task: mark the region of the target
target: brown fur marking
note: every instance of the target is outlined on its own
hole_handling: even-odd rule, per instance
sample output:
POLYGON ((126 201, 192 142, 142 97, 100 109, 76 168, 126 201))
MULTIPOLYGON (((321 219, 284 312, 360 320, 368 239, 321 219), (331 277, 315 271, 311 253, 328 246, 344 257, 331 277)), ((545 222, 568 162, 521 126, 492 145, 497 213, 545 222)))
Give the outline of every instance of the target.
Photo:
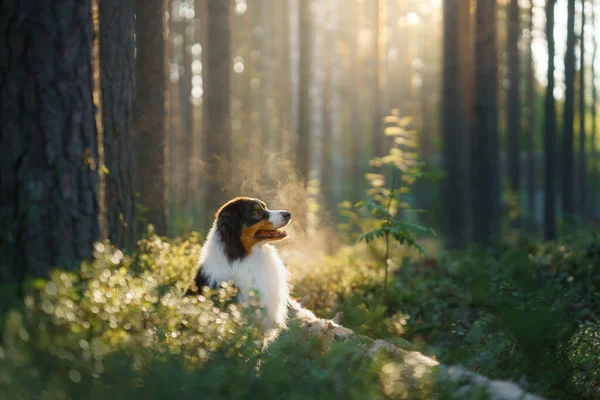
POLYGON ((256 237, 256 232, 262 230, 273 230, 274 228, 273 224, 268 220, 261 220, 261 221, 249 227, 245 226, 243 227, 241 236, 241 240, 246 251, 248 255, 251 253, 252 248, 258 243, 269 239, 261 239, 256 237))

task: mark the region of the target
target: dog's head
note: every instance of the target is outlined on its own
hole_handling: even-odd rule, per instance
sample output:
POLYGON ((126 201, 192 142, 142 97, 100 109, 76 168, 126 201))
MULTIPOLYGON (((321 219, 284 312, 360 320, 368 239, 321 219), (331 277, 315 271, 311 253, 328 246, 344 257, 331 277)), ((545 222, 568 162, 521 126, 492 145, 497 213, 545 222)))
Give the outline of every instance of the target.
POLYGON ((291 219, 291 212, 283 210, 269 210, 264 202, 257 199, 245 197, 238 197, 229 201, 219 209, 216 215, 216 227, 222 239, 225 252, 230 262, 239 259, 243 258, 251 253, 253 247, 259 244, 281 240, 288 236, 285 230, 280 229, 287 225, 291 219))

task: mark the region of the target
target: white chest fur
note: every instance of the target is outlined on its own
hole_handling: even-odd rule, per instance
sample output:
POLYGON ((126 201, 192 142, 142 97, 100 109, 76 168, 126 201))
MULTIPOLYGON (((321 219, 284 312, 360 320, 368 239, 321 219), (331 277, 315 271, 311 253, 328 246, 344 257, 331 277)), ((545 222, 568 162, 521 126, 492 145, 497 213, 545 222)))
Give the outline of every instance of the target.
POLYGON ((255 291, 259 299, 259 304, 265 308, 266 314, 264 324, 266 329, 270 329, 285 326, 287 321, 287 308, 289 295, 288 272, 273 245, 256 245, 252 250, 251 254, 243 259, 230 263, 224 253, 222 244, 215 226, 213 226, 202 249, 199 263, 205 276, 209 279, 211 285, 231 280, 239 290, 239 297, 242 302, 248 301, 250 291, 255 291))

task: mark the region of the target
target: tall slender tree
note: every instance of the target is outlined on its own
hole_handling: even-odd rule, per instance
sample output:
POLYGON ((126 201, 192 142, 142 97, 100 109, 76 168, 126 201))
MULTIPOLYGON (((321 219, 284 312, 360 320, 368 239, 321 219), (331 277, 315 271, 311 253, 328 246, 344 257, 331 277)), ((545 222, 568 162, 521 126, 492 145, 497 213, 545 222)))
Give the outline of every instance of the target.
POLYGON ((359 200, 362 196, 362 177, 361 170, 362 150, 361 139, 362 115, 360 107, 360 97, 359 93, 360 87, 360 60, 358 54, 358 39, 359 15, 358 4, 356 0, 351 0, 351 22, 350 37, 348 41, 349 47, 349 52, 352 59, 350 66, 350 75, 351 85, 350 89, 351 117, 350 115, 351 145, 350 176, 356 180, 352 188, 351 199, 355 202, 359 200))
POLYGON ((299 68, 299 83, 298 116, 298 124, 296 158, 296 162, 300 175, 301 179, 307 180, 310 169, 311 139, 311 104, 310 97, 311 73, 313 54, 313 48, 312 17, 311 8, 312 0, 299 0, 299 22, 300 26, 299 39, 300 43, 299 68))
POLYGON ((575 60, 575 0, 568 0, 567 17, 567 35, 565 59, 565 99, 564 103, 563 116, 562 161, 561 191, 562 207, 563 217, 568 218, 573 216, 575 211, 574 206, 575 187, 574 182, 575 177, 574 162, 574 96, 575 60))
MULTIPOLYGON (((191 167, 194 145, 194 108, 191 101, 191 95, 193 74, 192 67, 192 47, 194 40, 194 23, 187 12, 180 20, 181 28, 181 45, 180 50, 182 64, 180 65, 179 84, 179 111, 181 139, 179 145, 180 149, 180 157, 178 161, 181 165, 182 170, 181 177, 182 203, 179 207, 183 207, 184 214, 189 217, 194 202, 195 188, 191 178, 191 167)), ((186 6, 191 8, 193 5, 187 2, 186 6)))
POLYGON ((99 47, 101 77, 104 163, 108 172, 105 176, 105 196, 108 227, 108 237, 112 243, 120 247, 132 248, 136 238, 134 176, 134 160, 131 153, 131 144, 133 113, 133 92, 135 63, 134 56, 134 17, 133 2, 129 0, 103 0, 98 3, 99 9, 100 38, 99 47))
POLYGON ((93 37, 91 1, 65 0, 58 2, 42 2, 10 0, 2 2, 0 16, 0 35, 8 39, 0 48, 0 153, 0 267, 0 283, 19 284, 28 276, 48 276, 51 265, 74 270, 80 260, 91 256, 93 242, 99 239, 98 169, 102 167, 98 159, 98 140, 94 118, 92 60, 92 41, 93 37))
POLYGON ((459 248, 464 246, 466 242, 465 223, 464 191, 461 186, 466 184, 467 178, 464 173, 463 153, 464 149, 465 121, 462 102, 455 99, 462 99, 460 72, 460 53, 456 50, 460 48, 459 15, 461 0, 445 0, 443 4, 444 22, 443 69, 442 114, 443 161, 447 174, 444 179, 443 187, 444 199, 443 203, 444 209, 444 216, 443 227, 448 246, 452 248, 459 248))
POLYGON ((496 12, 496 0, 477 0, 476 25, 475 58, 477 62, 475 66, 475 135, 473 139, 473 163, 472 167, 473 185, 473 232, 475 241, 484 244, 489 244, 493 236, 499 232, 499 158, 497 86, 496 12))
POLYGON ((372 85, 373 95, 373 120, 372 143, 372 154, 375 156, 382 156, 384 153, 383 121, 381 95, 380 59, 381 57, 380 52, 381 48, 380 44, 381 32, 380 14, 381 4, 380 0, 373 0, 369 3, 373 5, 372 14, 372 49, 373 53, 372 58, 372 67, 373 80, 372 85))
POLYGON ((586 145, 585 119, 587 108, 585 102, 585 26, 586 22, 585 13, 585 0, 581 0, 581 28, 579 40, 580 40, 579 75, 579 140, 578 177, 577 181, 578 185, 578 215, 582 217, 587 216, 587 168, 586 145))
POLYGON ((333 163, 332 159, 333 141, 333 114, 332 93, 334 89, 333 84, 333 54, 335 51, 335 43, 334 30, 331 24, 330 16, 333 11, 329 0, 325 2, 326 7, 325 10, 327 22, 324 31, 324 46, 323 67, 324 71, 323 90, 323 107, 322 111, 323 121, 323 136, 321 156, 321 189, 328 211, 333 211, 333 198, 332 183, 333 163))
POLYGON ((168 106, 165 87, 166 70, 165 41, 165 14, 166 0, 135 1, 136 56, 135 65, 134 136, 133 141, 136 163, 135 186, 139 202, 145 211, 142 216, 144 220, 154 225, 156 233, 163 235, 167 233, 168 197, 167 183, 168 175, 168 159, 166 149, 166 116, 168 106))
MULTIPOLYGON (((598 209, 598 189, 599 173, 597 164, 599 160, 598 158, 597 137, 597 123, 598 91, 595 82, 597 77, 596 70, 596 62, 591 62, 591 80, 590 85, 592 93, 591 98, 591 117, 592 121, 591 132, 591 157, 593 162, 592 175, 592 182, 594 183, 592 189, 592 196, 591 212, 595 216, 598 209)), ((592 60, 597 60, 598 55, 597 50, 597 25, 595 9, 596 5, 595 1, 593 0, 591 4, 593 29, 593 51, 592 60)))
POLYGON ((223 187, 223 182, 228 182, 227 176, 232 173, 227 163, 231 150, 231 126, 230 81, 231 65, 230 42, 231 31, 230 22, 230 12, 231 4, 230 0, 207 0, 207 44, 204 53, 204 69, 205 73, 204 86, 204 159, 207 165, 206 170, 206 191, 207 195, 206 206, 208 213, 213 213, 223 204, 228 195, 225 190, 232 188, 223 187))
POLYGON ((511 194, 518 199, 520 198, 520 147, 519 143, 520 133, 520 108, 521 108, 519 96, 520 82, 520 76, 519 51, 518 44, 521 33, 519 9, 519 5, 518 0, 510 0, 508 9, 507 34, 507 50, 508 78, 509 84, 508 93, 506 97, 507 123, 507 173, 511 194))
POLYGON ((555 80, 554 76, 555 64, 555 39, 554 41, 555 0, 546 0, 546 31, 548 51, 547 82, 547 86, 545 98, 544 141, 544 236, 546 240, 555 240, 557 235, 556 228, 556 163, 556 106, 554 96, 555 80))
POLYGON ((536 198, 535 189, 535 147, 534 143, 535 129, 535 89, 534 70, 533 47, 534 11, 534 0, 530 0, 529 9, 529 17, 528 21, 529 39, 527 49, 527 120, 527 163, 526 167, 527 185, 527 202, 528 226, 530 233, 535 231, 536 198))

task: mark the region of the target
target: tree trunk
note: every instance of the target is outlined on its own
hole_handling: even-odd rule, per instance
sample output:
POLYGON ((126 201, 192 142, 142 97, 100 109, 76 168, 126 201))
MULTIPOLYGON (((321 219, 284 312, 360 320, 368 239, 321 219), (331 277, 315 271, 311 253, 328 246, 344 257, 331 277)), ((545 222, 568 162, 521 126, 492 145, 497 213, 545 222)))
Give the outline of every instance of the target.
POLYGON ((496 0, 478 0, 476 14, 476 30, 475 57, 478 61, 475 66, 475 129, 476 133, 473 139, 473 162, 472 166, 473 184, 473 232, 475 241, 484 244, 489 244, 493 236, 499 233, 499 159, 497 87, 496 11, 496 0))
POLYGON ((191 178, 191 164, 193 155, 194 143, 194 108, 191 101, 192 81, 193 77, 191 48, 194 40, 193 29, 194 31, 193 21, 185 16, 180 19, 182 40, 181 45, 181 55, 182 65, 180 66, 179 83, 179 106, 180 128, 180 141, 179 145, 181 150, 178 162, 181 166, 181 177, 179 177, 181 183, 182 197, 182 204, 177 204, 177 207, 182 207, 185 223, 185 229, 189 229, 189 220, 194 202, 195 191, 191 178))
MULTIPOLYGON (((463 147, 464 179, 468 182, 464 184, 464 198, 465 220, 464 218, 466 242, 469 243, 472 237, 473 215, 472 217, 472 203, 473 197, 472 190, 472 186, 469 181, 471 176, 471 163, 472 141, 475 134, 474 130, 475 126, 474 93, 473 42, 471 11, 471 0, 461 0, 459 13, 460 39, 460 57, 461 81, 465 129, 463 147)), ((425 120, 428 118, 424 115, 425 120)))
POLYGON ((310 99, 311 73, 313 53, 313 35, 311 5, 313 0, 299 0, 299 21, 300 31, 299 36, 300 46, 299 63, 300 61, 299 80, 298 121, 297 146, 297 151, 296 160, 301 179, 307 180, 310 169, 311 139, 311 103, 310 99))
POLYGON ((280 131, 277 133, 275 147, 276 151, 282 154, 288 152, 291 146, 292 119, 291 112, 292 107, 291 103, 290 60, 290 49, 289 45, 290 35, 290 23, 289 0, 281 0, 276 2, 279 12, 279 17, 276 21, 278 53, 278 59, 277 64, 278 68, 277 88, 278 106, 280 126, 280 131))
POLYGON ((27 276, 48 276, 51 265, 75 270, 79 261, 90 256, 93 242, 99 239, 98 164, 98 144, 94 117, 92 63, 92 43, 93 35, 91 1, 65 0, 58 2, 16 1, 3 1, 0 7, 0 32, 3 38, 10 38, 0 49, 0 119, 2 126, 0 133, 0 269, 0 283, 21 283, 27 276))
POLYGON ((357 0, 353 0, 351 6, 351 25, 349 42, 350 52, 352 59, 350 67, 350 74, 351 84, 350 91, 351 113, 350 119, 351 125, 350 171, 350 179, 355 181, 351 190, 351 198, 353 202, 358 202, 363 196, 362 188, 364 179, 361 170, 361 162, 363 157, 362 148, 362 125, 360 101, 360 59, 358 55, 358 35, 359 25, 358 21, 359 15, 357 0))
POLYGON ((575 211, 574 206, 575 187, 574 182, 575 177, 574 170, 574 143, 573 139, 574 111, 574 89, 575 67, 575 0, 568 0, 567 23, 567 38, 565 60, 565 98, 563 114, 563 122, 562 167, 561 192, 563 217, 568 220, 573 216, 575 211))
POLYGON ((530 33, 527 54, 527 147, 527 169, 526 174, 527 178, 528 220, 528 226, 530 233, 535 232, 536 223, 535 178, 535 150, 534 145, 535 127, 534 123, 535 113, 535 82, 534 77, 533 44, 533 30, 534 0, 530 0, 528 28, 530 33))
POLYGON ((378 157, 385 155, 383 128, 383 120, 381 99, 382 91, 380 79, 380 35, 381 31, 380 16, 380 0, 370 0, 373 6, 372 25, 373 40, 372 67, 373 80, 372 84, 373 96, 373 120, 372 143, 372 155, 378 157))
POLYGON ((466 240, 465 227, 464 187, 467 183, 467 177, 464 173, 464 156, 465 118, 462 102, 455 99, 462 99, 460 65, 460 36, 459 13, 461 0, 444 0, 443 82, 442 105, 442 115, 443 161, 446 174, 443 184, 443 213, 444 219, 443 224, 447 245, 451 248, 459 248, 464 247, 466 240))
POLYGON ((326 0, 326 20, 328 21, 324 30, 324 45, 323 67, 324 71, 323 90, 323 107, 322 111, 323 119, 323 138, 321 156, 321 189, 324 200, 326 212, 332 212, 334 204, 333 199, 332 182, 333 164, 332 160, 333 140, 333 115, 332 98, 333 86, 332 75, 333 69, 332 58, 335 51, 335 45, 334 32, 330 24, 331 13, 336 11, 331 9, 329 0, 326 0))
MULTIPOLYGON (((596 217, 598 208, 599 175, 598 166, 597 133, 597 109, 598 105, 597 88, 595 84, 596 74, 596 62, 593 62, 591 68, 591 84, 590 84, 592 92, 591 116, 592 120, 591 135, 591 155, 593 163, 592 174, 592 183, 593 181, 592 194, 591 215, 596 217)), ((593 32, 596 32, 597 24, 595 10, 595 2, 592 0, 592 10, 593 32)), ((596 35, 593 35, 593 54, 592 59, 597 61, 597 44, 596 35)))
POLYGON ((586 143, 585 120, 586 111, 585 96, 585 0, 582 0, 581 19, 580 49, 579 84, 579 143, 578 186, 578 190, 579 194, 578 199, 578 215, 582 217, 587 216, 587 183, 586 170, 587 164, 585 144, 586 143))
POLYGON ((166 148, 166 115, 168 107, 165 86, 166 59, 165 54, 165 0, 135 1, 136 23, 136 75, 134 113, 135 136, 133 142, 133 146, 136 157, 136 174, 135 179, 137 200, 143 208, 142 220, 154 225, 156 233, 163 235, 167 234, 168 204, 168 192, 167 187, 168 168, 166 148))
MULTIPOLYGON (((510 0, 508 12, 507 35, 507 55, 509 87, 506 100, 507 118, 507 173, 511 195, 516 197, 520 205, 520 148, 519 144, 520 132, 520 113, 519 84, 519 54, 518 43, 521 32, 518 0, 510 0)), ((518 220, 513 223, 514 227, 518 226, 518 220)))
POLYGON ((103 140, 105 164, 108 172, 105 176, 105 196, 108 227, 108 239, 116 246, 131 249, 135 246, 136 234, 134 178, 134 160, 131 153, 131 143, 133 111, 134 59, 134 23, 133 2, 126 0, 100 0, 99 5, 101 85, 102 93, 103 140))
POLYGON ((204 86, 204 129, 205 135, 204 150, 204 159, 207 164, 206 173, 207 213, 212 214, 226 201, 230 187, 223 187, 232 172, 228 164, 231 150, 231 113, 230 94, 231 90, 230 79, 231 64, 230 45, 230 0, 208 0, 207 7, 207 45, 204 50, 204 69, 205 73, 204 86))
POLYGON ((556 201, 555 197, 556 193, 556 171, 555 167, 556 159, 556 106, 554 98, 554 91, 555 83, 554 74, 555 64, 554 60, 555 56, 554 27, 554 18, 555 0, 546 0, 546 31, 548 51, 547 86, 545 100, 544 169, 544 238, 547 240, 555 240, 557 235, 556 228, 556 201))

